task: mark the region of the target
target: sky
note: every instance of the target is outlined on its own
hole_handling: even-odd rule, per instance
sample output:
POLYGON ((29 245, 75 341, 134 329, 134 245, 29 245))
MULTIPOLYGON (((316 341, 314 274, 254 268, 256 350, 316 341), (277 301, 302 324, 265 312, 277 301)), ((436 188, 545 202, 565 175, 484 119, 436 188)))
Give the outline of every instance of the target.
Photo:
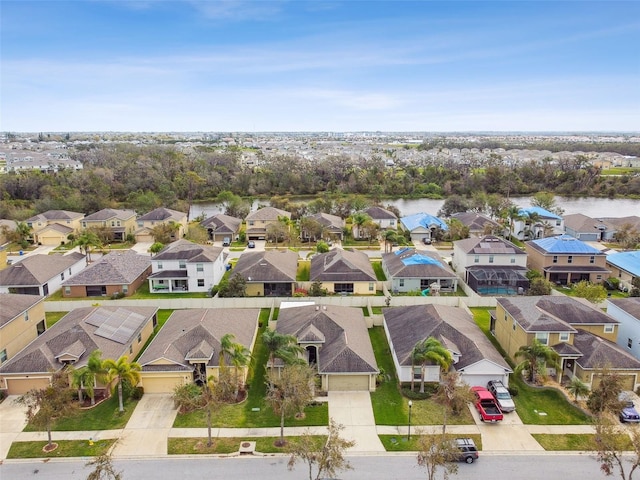
POLYGON ((0 0, 0 131, 27 132, 107 131, 158 132, 410 131, 415 132, 519 131, 538 132, 575 131, 640 132, 640 1, 427 1, 181 0, 102 1, 0 0))

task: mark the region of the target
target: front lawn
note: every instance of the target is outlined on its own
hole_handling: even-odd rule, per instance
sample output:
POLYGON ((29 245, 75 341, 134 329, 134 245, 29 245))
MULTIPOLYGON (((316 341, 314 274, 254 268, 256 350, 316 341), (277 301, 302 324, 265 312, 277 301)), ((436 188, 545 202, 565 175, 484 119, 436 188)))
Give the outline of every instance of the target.
MULTIPOLYGON (((248 441, 256 442, 255 451, 262 453, 287 453, 288 444, 278 448, 275 443, 281 437, 219 437, 213 438, 213 446, 207 447, 208 438, 203 438, 168 438, 168 455, 175 455, 206 454, 229 454, 238 452, 241 443, 248 441)), ((326 442, 326 436, 314 436, 312 437, 322 443, 326 442)), ((289 441, 300 437, 285 437, 289 441)))
MULTIPOLYGON (((594 451, 595 447, 594 434, 532 434, 535 440, 547 451, 594 451)), ((630 440, 627 436, 627 439, 630 444, 630 440)))
MULTIPOLYGON (((57 420, 52 427, 52 431, 81 431, 108 430, 124 428, 135 408, 139 400, 127 399, 124 403, 124 413, 118 412, 118 398, 116 394, 93 408, 80 410, 73 416, 57 420)), ((26 432, 41 431, 34 428, 29 423, 24 430, 26 432)))
MULTIPOLYGON (((378 435, 386 451, 391 452, 420 451, 419 440, 421 436, 419 431, 412 431, 411 439, 407 439, 407 435, 378 435)), ((481 434, 470 434, 463 437, 473 439, 478 450, 482 450, 481 434)), ((450 438, 455 438, 449 434, 450 438)))
POLYGON ((403 398, 398 388, 398 384, 392 357, 383 327, 374 327, 369 329, 369 334, 378 367, 382 373, 383 381, 376 387, 376 391, 371 393, 371 397, 375 420, 377 425, 406 425, 408 421, 408 406, 407 399, 403 398))
POLYGON ((93 457, 101 455, 107 452, 114 443, 116 439, 109 439, 96 441, 90 446, 89 439, 85 440, 59 440, 52 443, 59 444, 57 448, 50 452, 43 451, 43 447, 47 445, 47 441, 13 442, 7 455, 7 459, 35 458, 81 457, 93 457))

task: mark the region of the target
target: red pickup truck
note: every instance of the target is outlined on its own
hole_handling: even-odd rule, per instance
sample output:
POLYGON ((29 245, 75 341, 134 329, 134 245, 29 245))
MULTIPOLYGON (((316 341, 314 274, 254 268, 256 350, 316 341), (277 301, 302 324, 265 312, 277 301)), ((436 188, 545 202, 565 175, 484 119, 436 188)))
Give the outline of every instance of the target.
POLYGON ((486 388, 479 386, 471 387, 471 391, 475 394, 475 400, 474 404, 480 415, 482 422, 497 422, 503 420, 503 414, 493 396, 486 388))

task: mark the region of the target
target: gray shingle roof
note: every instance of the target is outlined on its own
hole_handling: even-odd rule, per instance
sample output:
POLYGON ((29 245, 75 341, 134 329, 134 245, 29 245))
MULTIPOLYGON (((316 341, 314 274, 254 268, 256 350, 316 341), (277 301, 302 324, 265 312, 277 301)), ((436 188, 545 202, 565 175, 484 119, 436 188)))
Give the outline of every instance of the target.
POLYGON ((12 320, 21 315, 26 311, 45 299, 46 298, 38 295, 28 295, 7 293, 5 294, 0 294, 0 328, 12 320))
POLYGON ((613 304, 633 317, 640 320, 640 297, 630 297, 628 298, 610 299, 609 302, 613 304))
POLYGON ((248 214, 246 218, 247 221, 277 221, 279 217, 285 216, 290 218, 292 213, 273 207, 264 207, 248 214))
POLYGON ((461 355, 458 363, 454 365, 456 370, 461 370, 482 360, 488 360, 502 367, 507 371, 511 371, 510 367, 476 324, 470 314, 461 308, 429 304, 385 309, 384 317, 396 355, 401 365, 406 366, 411 366, 411 352, 418 341, 422 341, 431 336, 437 339, 445 346, 453 347, 461 355))
POLYGON ((223 248, 214 246, 197 244, 184 239, 180 239, 168 245, 152 259, 155 260, 183 260, 187 262, 197 262, 201 263, 214 262, 223 254, 223 248))
POLYGON ((193 359, 208 359, 207 365, 214 366, 219 365, 220 341, 225 334, 234 334, 234 341, 241 344, 250 350, 255 340, 258 325, 259 309, 189 309, 174 311, 157 335, 140 357, 139 362, 142 366, 144 371, 169 371, 191 369, 187 356, 193 359), (167 366, 161 366, 157 364, 162 362, 167 366))
POLYGON ((128 210, 114 209, 106 208, 85 217, 84 218, 85 221, 103 221, 108 220, 113 218, 117 218, 121 220, 126 220, 136 215, 134 210, 128 210))
POLYGON ((393 219, 396 220, 397 216, 392 212, 378 206, 373 206, 364 210, 364 214, 365 213, 370 216, 372 220, 389 220, 393 219))
POLYGON ((63 272, 86 257, 78 252, 74 252, 66 255, 50 255, 36 254, 30 255, 0 272, 0 285, 9 286, 37 286, 42 285, 63 272))
POLYGON ((618 370, 621 369, 627 369, 640 370, 640 361, 617 345, 589 332, 579 329, 573 339, 573 345, 581 352, 583 356, 575 361, 582 367, 588 369, 596 369, 608 367, 618 370))
POLYGON ((363 313, 360 309, 330 305, 321 307, 312 305, 289 308, 280 311, 276 326, 276 330, 280 333, 294 335, 297 339, 301 333, 309 341, 308 335, 311 325, 324 336, 324 344, 319 340, 322 346, 319 350, 318 357, 318 373, 378 373, 378 368, 370 341, 363 313))
POLYGON ((233 271, 252 283, 256 283, 271 282, 275 283, 284 282, 291 283, 296 281, 298 253, 288 250, 272 250, 261 252, 253 252, 243 253, 238 260, 233 271))
POLYGON ((316 221, 327 228, 342 231, 345 225, 345 221, 340 217, 335 215, 329 214, 323 212, 319 212, 308 217, 316 221))
POLYGON ((377 280, 376 276, 368 256, 363 252, 355 250, 349 250, 335 249, 328 252, 314 256, 311 261, 310 276, 310 281, 342 282, 365 281, 373 282, 377 280))
POLYGON ((57 221, 59 220, 64 221, 78 219, 84 217, 83 213, 61 210, 50 210, 45 212, 38 214, 29 218, 25 222, 31 223, 39 221, 57 221))
POLYGON ((146 255, 141 255, 133 251, 126 251, 124 252, 112 252, 104 256, 81 272, 63 283, 63 286, 80 285, 126 285, 130 284, 147 271, 151 269, 151 258, 146 255))
POLYGON ((470 238, 459 240, 454 242, 455 246, 459 248, 464 252, 468 254, 482 254, 505 255, 526 255, 526 252, 517 247, 513 243, 498 237, 489 235, 481 238, 470 238))
POLYGON ((223 214, 219 214, 211 217, 201 222, 202 227, 212 228, 216 233, 237 233, 242 223, 241 219, 223 214))
POLYGON ((74 309, 38 337, 20 352, 0 367, 0 373, 47 373, 52 370, 57 370, 64 366, 55 359, 66 352, 76 354, 84 347, 84 353, 74 366, 79 367, 85 366, 89 354, 95 350, 101 350, 103 358, 117 359, 123 355, 128 355, 130 342, 135 340, 137 336, 157 312, 157 307, 86 307, 74 309), (115 341, 98 334, 103 322, 115 316, 131 319, 133 328, 125 343, 115 341))
POLYGON ((138 217, 137 221, 160 221, 173 220, 178 221, 182 219, 186 216, 186 213, 170 209, 164 207, 160 207, 153 210, 142 216, 138 217))
POLYGON ((486 225, 490 225, 493 227, 499 227, 500 224, 485 215, 474 212, 459 212, 451 215, 451 218, 454 218, 460 221, 464 225, 469 227, 470 231, 483 231, 486 225))
POLYGON ((425 251, 418 251, 415 249, 405 249, 396 252, 386 253, 382 255, 382 261, 390 275, 395 278, 428 278, 433 279, 456 278, 456 274, 442 261, 437 253, 425 251))

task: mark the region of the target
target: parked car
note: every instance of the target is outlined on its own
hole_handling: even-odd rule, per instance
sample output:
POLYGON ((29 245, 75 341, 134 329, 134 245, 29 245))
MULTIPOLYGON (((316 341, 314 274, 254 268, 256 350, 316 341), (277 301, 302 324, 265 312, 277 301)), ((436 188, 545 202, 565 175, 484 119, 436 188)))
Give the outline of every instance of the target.
POLYGON ((456 438, 455 443, 460 452, 460 453, 457 459, 459 461, 463 461, 469 464, 473 463, 477 459, 479 458, 478 450, 472 438, 456 438))
POLYGON ((622 407, 619 413, 619 418, 622 423, 640 423, 640 415, 636 409, 633 400, 622 393, 619 398, 622 403, 622 407))
POLYGON ((496 400, 500 408, 503 413, 509 413, 515 411, 515 404, 508 390, 501 381, 493 380, 488 383, 487 388, 492 394, 496 400))
POLYGON ((247 248, 255 248, 255 242, 253 241, 249 241, 247 246, 249 247, 247 248))
POLYGON ((479 386, 475 386, 470 389, 475 394, 475 400, 474 404, 480 415, 481 422, 490 422, 494 423, 503 420, 503 414, 499 407, 497 402, 491 393, 486 388, 479 386))
POLYGON ((229 247, 231 242, 230 237, 224 237, 222 245, 224 247, 229 247))

